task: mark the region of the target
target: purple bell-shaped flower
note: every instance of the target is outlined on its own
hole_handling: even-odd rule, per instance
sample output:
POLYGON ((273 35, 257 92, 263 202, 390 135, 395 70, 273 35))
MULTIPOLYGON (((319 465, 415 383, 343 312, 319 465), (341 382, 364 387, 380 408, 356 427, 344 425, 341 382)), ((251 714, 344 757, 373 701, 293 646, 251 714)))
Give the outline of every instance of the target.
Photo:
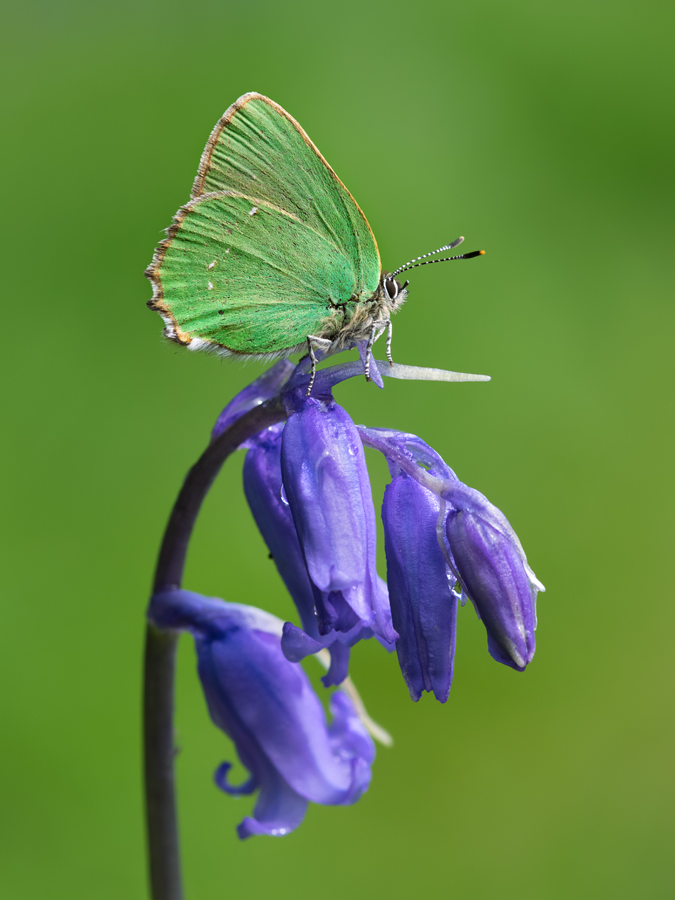
POLYGON ((414 700, 424 690, 434 689, 437 698, 446 699, 453 670, 447 658, 454 655, 454 620, 459 596, 470 598, 486 628, 489 652, 497 661, 522 671, 534 656, 536 619, 535 608, 537 591, 545 589, 529 567, 522 546, 504 515, 478 492, 464 485, 436 452, 415 435, 358 426, 364 442, 385 454, 394 478, 385 495, 383 510, 389 589, 394 625, 400 635, 397 650, 402 670, 414 700), (439 662, 445 666, 439 676, 439 662))
POLYGON ((250 778, 241 785, 231 785, 226 777, 231 764, 221 764, 215 775, 216 784, 228 794, 247 794, 260 790, 253 814, 245 818, 237 828, 241 839, 257 834, 280 836, 291 832, 302 822, 309 801, 330 805, 348 805, 357 801, 369 785, 375 749, 348 696, 338 691, 331 696, 332 722, 327 726, 324 711, 302 667, 287 660, 280 648, 281 620, 254 607, 229 603, 185 590, 163 591, 152 598, 148 616, 158 628, 190 631, 195 639, 199 673, 211 718, 233 741, 242 764, 250 771, 250 778))
POLYGON ((535 653, 536 599, 537 592, 544 589, 529 566, 519 540, 504 515, 479 492, 460 484, 449 491, 448 498, 451 505, 446 524, 448 544, 464 589, 474 605, 487 631, 489 652, 495 660, 521 671, 530 663, 535 653))
POLYGON ((358 430, 346 412, 330 396, 308 397, 299 392, 287 398, 291 412, 283 431, 281 455, 282 480, 311 582, 319 592, 315 599, 320 634, 327 634, 332 630, 348 632, 358 626, 370 627, 384 642, 393 643, 398 637, 392 625, 387 591, 376 572, 376 521, 364 451, 358 430))
POLYGON ((295 662, 323 648, 330 648, 331 666, 323 681, 326 686, 338 684, 348 675, 350 647, 360 639, 373 637, 373 633, 351 610, 336 591, 332 596, 342 601, 342 607, 350 615, 345 632, 332 629, 321 635, 314 606, 323 611, 327 602, 310 580, 290 508, 283 489, 280 462, 282 425, 263 432, 250 442, 244 465, 243 476, 245 493, 255 520, 281 576, 297 608, 302 625, 302 630, 291 623, 285 623, 282 639, 282 649, 289 660, 295 662))
POLYGON ((459 596, 453 590, 454 582, 438 542, 436 528, 439 517, 440 499, 405 473, 397 474, 386 489, 382 508, 387 564, 387 579, 394 627, 400 636, 396 644, 400 667, 413 700, 418 701, 423 691, 433 692, 440 703, 447 700, 452 682, 456 637, 456 622, 459 596))

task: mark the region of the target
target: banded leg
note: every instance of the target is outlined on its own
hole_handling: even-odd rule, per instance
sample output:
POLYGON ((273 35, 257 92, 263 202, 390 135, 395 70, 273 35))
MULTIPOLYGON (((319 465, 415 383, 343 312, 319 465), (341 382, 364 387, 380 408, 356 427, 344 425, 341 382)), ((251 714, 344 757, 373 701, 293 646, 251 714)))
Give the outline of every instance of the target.
POLYGON ((372 354, 372 349, 376 339, 376 325, 372 324, 368 341, 366 347, 364 368, 366 380, 368 383, 370 380, 370 365, 372 354))
POLYGON ((331 348, 332 341, 315 336, 309 335, 307 337, 308 354, 311 364, 311 370, 310 379, 307 391, 306 396, 310 396, 316 378, 317 362, 317 358, 315 353, 313 343, 319 349, 327 350, 331 348))
POLYGON ((388 361, 391 366, 393 366, 393 361, 391 351, 393 329, 391 321, 387 321, 387 326, 386 356, 388 361))

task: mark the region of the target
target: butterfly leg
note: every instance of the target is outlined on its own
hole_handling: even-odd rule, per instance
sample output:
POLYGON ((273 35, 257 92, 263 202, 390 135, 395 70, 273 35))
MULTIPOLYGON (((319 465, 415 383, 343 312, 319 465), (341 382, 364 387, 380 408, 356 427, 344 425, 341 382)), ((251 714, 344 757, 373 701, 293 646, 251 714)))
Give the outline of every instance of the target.
POLYGON ((370 330, 370 333, 366 347, 364 369, 366 380, 368 383, 370 380, 370 365, 372 354, 372 349, 376 339, 376 333, 377 329, 375 324, 373 323, 370 330))
POLYGON ((393 328, 390 320, 386 323, 387 325, 386 357, 388 361, 391 366, 393 366, 393 361, 391 351, 393 328))
POLYGON ((331 341, 326 339, 310 335, 307 338, 308 354, 310 358, 311 366, 311 372, 309 384, 307 389, 306 396, 310 397, 316 376, 317 364, 317 359, 313 345, 317 345, 318 349, 328 350, 331 346, 331 341))

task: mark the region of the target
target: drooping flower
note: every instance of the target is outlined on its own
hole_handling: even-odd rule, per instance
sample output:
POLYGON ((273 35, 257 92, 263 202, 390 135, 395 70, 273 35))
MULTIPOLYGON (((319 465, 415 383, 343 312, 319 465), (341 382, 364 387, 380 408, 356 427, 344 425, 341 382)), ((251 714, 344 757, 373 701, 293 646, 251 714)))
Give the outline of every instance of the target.
MULTIPOLYGON (((463 484, 438 454, 416 435, 355 425, 330 393, 337 382, 360 372, 359 365, 347 364, 318 372, 312 396, 306 397, 302 363, 293 373, 277 370, 278 390, 288 412, 288 422, 248 442, 255 489, 247 489, 254 515, 300 612, 302 629, 286 622, 282 644, 288 659, 295 661, 326 646, 332 646, 332 665, 325 682, 335 684, 347 674, 350 646, 374 632, 390 650, 400 633, 397 649, 402 671, 414 699, 424 690, 433 690, 438 699, 445 700, 452 678, 457 600, 470 598, 487 631, 489 653, 498 661, 521 671, 533 658, 536 593, 544 588, 531 571, 517 536, 502 513, 479 493, 463 484), (383 511, 388 569, 387 577, 393 610, 375 567, 375 517, 362 443, 378 448, 386 456, 394 479, 386 493, 383 511)), ((404 367, 380 367, 377 371, 397 377, 466 377, 404 367)), ((249 394, 265 398, 275 385, 251 385, 249 394)), ((250 403, 246 397, 230 404, 230 409, 250 403)))
MULTIPOLYGON (((281 645, 289 661, 297 661, 324 648, 330 648, 331 666, 323 680, 327 687, 341 683, 348 673, 350 648, 360 640, 373 637, 372 620, 374 607, 378 640, 391 652, 393 633, 386 585, 375 570, 375 526, 367 474, 363 487, 370 502, 370 516, 366 507, 364 517, 368 542, 365 552, 367 563, 359 593, 369 598, 371 607, 367 619, 360 618, 339 589, 321 590, 310 578, 289 504, 281 481, 280 450, 284 424, 280 423, 249 438, 240 446, 249 450, 244 467, 244 488, 255 520, 299 612, 302 628, 286 622, 281 645)), ((287 360, 282 360, 237 394, 221 413, 212 432, 212 441, 216 439, 248 411, 267 400, 284 397, 290 410, 303 403, 307 380, 302 365, 295 367, 287 360)), ((331 387, 344 378, 357 374, 353 363, 319 372, 315 394, 332 402, 331 387)), ((333 448, 327 444, 326 453, 330 455, 333 448)))
POLYGON ((250 778, 241 785, 231 785, 226 777, 231 764, 223 763, 214 774, 217 785, 228 794, 248 794, 260 789, 253 816, 247 816, 237 828, 241 839, 257 834, 281 836, 295 829, 302 822, 309 801, 330 805, 348 805, 357 801, 370 784, 374 745, 346 694, 335 692, 331 698, 332 722, 327 726, 323 709, 302 667, 287 660, 280 649, 281 620, 261 610, 181 590, 157 593, 151 600, 148 616, 158 628, 190 631, 194 635, 200 677, 211 718, 233 741, 242 764, 250 771, 250 778))
MULTIPOLYGON (((432 535, 444 559, 445 573, 455 587, 451 595, 462 593, 470 598, 486 628, 489 652, 495 660, 522 671, 534 656, 536 622, 535 607, 537 591, 544 589, 528 565, 522 546, 505 516, 480 493, 464 485, 436 452, 415 435, 358 426, 365 443, 378 449, 387 457, 395 482, 386 490, 393 491, 383 510, 388 563, 388 578, 395 626, 401 635, 399 657, 404 675, 414 698, 421 681, 430 684, 431 670, 417 637, 424 632, 432 633, 434 621, 441 627, 438 609, 447 610, 447 604, 439 601, 443 585, 439 575, 443 567, 436 556, 436 566, 425 560, 425 554, 432 554, 432 535), (396 502, 395 516, 388 507, 404 489, 412 503, 396 502), (394 486, 400 472, 418 484, 421 490, 413 489, 404 481, 394 486), (427 494, 438 497, 436 506, 427 494), (423 619, 429 623, 426 629, 421 625, 423 619)), ((446 640, 444 646, 454 648, 454 643, 446 640)))
POLYGON ((348 632, 359 624, 370 628, 386 642, 393 643, 398 636, 392 626, 387 592, 376 572, 376 521, 364 451, 358 430, 346 412, 327 394, 307 398, 302 391, 286 397, 290 414, 283 431, 281 450, 282 480, 311 582, 316 587, 315 602, 320 635, 334 631, 348 632))
POLYGON ((323 613, 322 621, 327 620, 324 611, 329 602, 310 580, 290 508, 284 493, 280 464, 282 426, 266 430, 250 441, 243 472, 244 490, 255 521, 298 611, 302 625, 302 630, 290 623, 285 623, 281 646, 288 659, 295 662, 323 648, 330 648, 331 667, 322 680, 326 686, 340 684, 348 674, 350 647, 361 639, 373 637, 373 633, 366 624, 355 616, 337 592, 331 595, 334 603, 338 599, 350 615, 346 630, 331 629, 320 634, 315 607, 323 613))
POLYGON ((447 538, 458 573, 466 592, 471 599, 487 631, 489 652, 497 661, 521 671, 530 663, 535 653, 536 599, 537 592, 544 589, 529 566, 519 540, 504 515, 476 490, 461 485, 454 488, 449 495, 451 506, 447 520, 447 538))
POLYGON ((439 517, 440 499, 409 476, 400 472, 386 488, 382 507, 387 565, 387 577, 394 627, 400 636, 396 644, 400 667, 413 700, 418 701, 423 691, 432 691, 440 702, 447 701, 452 681, 455 649, 458 596, 453 590, 454 582, 438 542, 436 528, 439 517))

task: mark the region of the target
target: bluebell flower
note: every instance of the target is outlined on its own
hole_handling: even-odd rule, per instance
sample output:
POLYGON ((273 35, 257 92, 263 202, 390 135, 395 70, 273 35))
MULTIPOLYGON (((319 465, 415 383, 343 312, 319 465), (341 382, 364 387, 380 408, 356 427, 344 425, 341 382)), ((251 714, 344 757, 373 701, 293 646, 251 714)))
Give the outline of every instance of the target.
POLYGON ((398 637, 392 625, 387 592, 376 571, 376 520, 364 451, 358 430, 347 413, 328 394, 308 397, 300 390, 286 397, 290 414, 283 431, 281 450, 282 481, 311 582, 316 587, 315 602, 320 635, 333 631, 348 632, 357 627, 369 627, 386 642, 393 643, 398 637))
POLYGON ((456 639, 456 622, 459 596, 453 591, 455 580, 450 572, 438 542, 436 529, 441 503, 438 497, 409 476, 400 472, 386 488, 382 507, 387 565, 387 578, 394 627, 400 636, 395 646, 401 670, 413 700, 418 701, 423 691, 433 692, 440 703, 447 700, 452 682, 456 639))
MULTIPOLYGON (((374 637, 370 625, 373 618, 379 623, 377 639, 391 652, 395 635, 392 628, 386 584, 375 572, 375 527, 369 483, 365 482, 370 503, 370 515, 364 517, 369 540, 366 555, 368 563, 360 593, 370 599, 370 609, 367 619, 361 619, 339 589, 323 590, 310 579, 288 501, 281 483, 280 444, 284 424, 280 423, 255 435, 240 446, 249 450, 244 467, 244 487, 253 515, 301 618, 302 628, 286 622, 281 645, 289 661, 297 661, 324 648, 330 649, 331 666, 323 680, 326 686, 340 684, 348 673, 350 648, 360 640, 374 637)), ((299 406, 303 404, 306 385, 302 363, 296 368, 288 360, 282 360, 237 394, 221 413, 212 432, 212 440, 216 439, 245 413, 264 401, 283 396, 291 410, 295 398, 300 397, 299 406), (287 386, 292 374, 297 382, 294 389, 287 386)), ((331 403, 330 389, 336 382, 355 373, 352 363, 319 373, 315 393, 331 403)), ((330 445, 326 445, 328 455, 333 451, 330 445)), ((381 380, 378 370, 375 380, 381 380)))
POLYGON ((323 709, 302 667, 287 660, 280 647, 281 620, 254 607, 230 603, 181 590, 157 593, 151 600, 148 616, 158 628, 190 631, 194 636, 198 661, 198 670, 211 718, 234 742, 240 761, 251 775, 243 784, 233 785, 228 780, 229 763, 224 763, 216 770, 215 781, 224 792, 234 795, 259 792, 253 815, 245 818, 237 828, 241 839, 257 834, 286 835, 302 822, 309 801, 330 805, 352 805, 368 789, 375 752, 373 743, 347 695, 338 691, 331 696, 332 722, 327 726, 323 709))
POLYGON ((537 591, 544 589, 529 566, 520 542, 505 516, 478 491, 461 484, 450 491, 448 497, 451 504, 446 526, 448 542, 457 571, 466 592, 472 601, 487 631, 489 652, 495 660, 521 671, 531 662, 535 652, 536 602, 537 591))
MULTIPOLYGON (((282 645, 288 660, 295 661, 330 645, 333 660, 325 683, 336 684, 347 675, 350 646, 373 633, 391 650, 395 642, 401 668, 413 700, 424 691, 433 691, 440 701, 447 699, 452 679, 458 599, 470 598, 487 631, 489 653, 498 661, 522 671, 533 658, 536 593, 544 588, 530 569, 518 538, 502 513, 479 493, 463 484, 440 456, 419 437, 395 431, 357 427, 332 397, 332 386, 361 369, 349 364, 318 372, 312 397, 306 397, 302 363, 294 372, 274 367, 266 384, 255 383, 229 406, 230 415, 277 389, 289 415, 287 422, 249 441, 249 457, 245 469, 246 490, 253 513, 299 611, 302 627, 285 624, 282 645), (370 486, 362 443, 384 452, 394 479, 386 491, 383 507, 388 591, 377 574, 375 520, 370 486)), ((378 365, 378 372, 403 377, 460 378, 465 376, 378 365)))
POLYGON ((290 508, 284 493, 280 464, 282 426, 267 429, 250 442, 243 469, 244 490, 255 521, 298 611, 302 625, 302 630, 290 623, 285 623, 281 646, 288 659, 295 662, 324 648, 330 648, 331 665, 323 681, 326 686, 340 684, 348 674, 350 647, 361 639, 373 637, 373 632, 351 610, 337 592, 333 595, 350 615, 345 630, 326 629, 326 608, 332 600, 329 596, 325 598, 310 580, 290 508), (314 604, 320 613, 324 634, 320 633, 314 604))
POLYGON ((535 609, 537 591, 545 590, 528 565, 522 546, 505 516, 481 494, 463 484, 440 456, 417 436, 381 429, 358 427, 364 442, 386 454, 394 478, 383 507, 389 588, 395 627, 401 636, 397 649, 402 670, 414 700, 424 690, 434 689, 439 700, 450 685, 452 669, 445 669, 437 691, 433 681, 439 662, 454 654, 454 635, 440 611, 449 616, 455 612, 457 595, 470 598, 486 629, 489 651, 494 660, 522 671, 534 657, 536 620, 535 609), (428 635, 432 635, 433 656, 429 655, 428 635), (449 579, 450 592, 441 575, 449 579), (441 633, 434 634, 434 622, 441 633))

